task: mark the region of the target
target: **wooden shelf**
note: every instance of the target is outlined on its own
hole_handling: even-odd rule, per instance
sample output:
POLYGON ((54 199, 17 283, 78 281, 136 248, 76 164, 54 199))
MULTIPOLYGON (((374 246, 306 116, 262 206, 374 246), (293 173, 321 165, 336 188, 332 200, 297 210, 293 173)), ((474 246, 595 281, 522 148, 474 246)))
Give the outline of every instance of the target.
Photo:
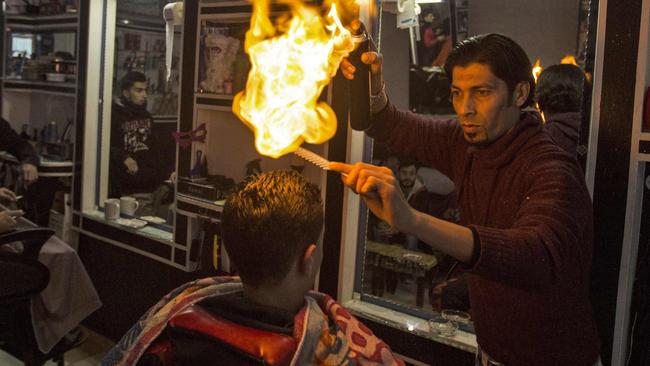
POLYGON ((65 14, 42 16, 18 15, 6 15, 6 26, 12 30, 29 31, 44 31, 67 30, 71 30, 76 31, 78 26, 78 13, 65 13, 65 14))
POLYGON ((228 95, 208 93, 195 93, 195 103, 198 108, 214 109, 218 110, 231 112, 234 95, 228 95))
POLYGON ((61 95, 74 96, 76 95, 77 85, 75 82, 58 82, 36 81, 31 81, 15 79, 5 79, 3 82, 3 90, 8 91, 28 91, 46 93, 61 95))

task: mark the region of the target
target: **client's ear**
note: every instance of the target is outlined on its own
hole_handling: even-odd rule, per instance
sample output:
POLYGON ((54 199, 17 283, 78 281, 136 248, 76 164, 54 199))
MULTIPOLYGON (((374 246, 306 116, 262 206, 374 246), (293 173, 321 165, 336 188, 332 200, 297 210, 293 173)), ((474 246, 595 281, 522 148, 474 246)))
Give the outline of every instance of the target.
POLYGON ((307 274, 311 273, 314 269, 315 264, 315 260, 314 256, 316 249, 316 244, 310 244, 305 251, 300 259, 299 268, 302 273, 307 274))

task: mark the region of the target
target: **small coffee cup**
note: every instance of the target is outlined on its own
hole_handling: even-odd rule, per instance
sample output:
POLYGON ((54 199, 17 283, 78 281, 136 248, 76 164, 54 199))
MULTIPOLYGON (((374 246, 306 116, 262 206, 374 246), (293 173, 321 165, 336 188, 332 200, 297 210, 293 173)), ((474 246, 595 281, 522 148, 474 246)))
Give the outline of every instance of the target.
POLYGON ((128 196, 124 196, 120 198, 120 209, 121 213, 126 215, 133 216, 134 216, 136 211, 139 207, 139 202, 133 197, 128 196))
POLYGON ((120 217, 120 200, 118 199, 108 199, 104 201, 104 207, 105 219, 110 221, 119 219, 120 217))

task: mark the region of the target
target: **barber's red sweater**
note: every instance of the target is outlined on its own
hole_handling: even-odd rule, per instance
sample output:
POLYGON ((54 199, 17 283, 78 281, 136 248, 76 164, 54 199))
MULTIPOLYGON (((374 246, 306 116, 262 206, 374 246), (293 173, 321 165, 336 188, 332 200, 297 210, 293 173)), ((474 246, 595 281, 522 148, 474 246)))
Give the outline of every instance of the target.
POLYGON ((521 121, 508 133, 487 146, 479 147, 467 144, 456 120, 441 121, 425 116, 399 110, 390 105, 375 117, 368 134, 380 142, 388 144, 397 154, 413 157, 451 177, 457 186, 461 224, 473 227, 478 234, 480 254, 476 262, 472 264, 468 280, 472 312, 479 345, 494 359, 509 366, 524 365, 574 366, 593 365, 598 357, 599 343, 588 295, 593 235, 593 215, 591 201, 575 157, 559 148, 541 126, 538 114, 531 112, 522 113, 521 121))

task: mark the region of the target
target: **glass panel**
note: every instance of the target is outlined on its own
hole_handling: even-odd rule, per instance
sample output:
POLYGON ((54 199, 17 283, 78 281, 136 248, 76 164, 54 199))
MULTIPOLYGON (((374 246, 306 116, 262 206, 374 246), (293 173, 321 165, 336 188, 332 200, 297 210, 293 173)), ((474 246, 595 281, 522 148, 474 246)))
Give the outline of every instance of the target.
POLYGON ((105 207, 106 199, 114 199, 119 205, 119 219, 115 221, 127 230, 144 233, 145 229, 139 229, 142 224, 165 231, 171 232, 173 216, 171 210, 174 200, 173 174, 175 170, 176 146, 172 134, 177 128, 181 36, 180 27, 174 29, 171 75, 168 80, 165 60, 166 48, 166 28, 162 15, 162 10, 167 1, 151 0, 116 1, 115 12, 114 46, 112 50, 104 50, 105 54, 114 56, 107 64, 112 73, 112 80, 107 69, 105 81, 111 85, 106 96, 112 96, 112 106, 109 113, 104 113, 104 130, 111 138, 105 138, 102 148, 102 157, 107 160, 103 165, 108 167, 107 172, 102 175, 102 188, 98 204, 106 213, 114 206, 105 207))
MULTIPOLYGON (((597 4, 586 0, 540 2, 531 0, 521 1, 506 11, 498 1, 457 0, 453 1, 426 1, 421 3, 419 40, 412 39, 416 34, 396 27, 399 17, 389 6, 385 7, 381 37, 389 47, 383 47, 384 63, 384 76, 391 101, 399 108, 425 114, 434 114, 441 118, 456 118, 449 99, 449 82, 442 67, 453 43, 474 35, 492 32, 501 33, 514 39, 524 48, 532 62, 539 58, 543 66, 559 64, 564 55, 573 55, 587 76, 593 71, 593 46, 589 47, 587 43, 595 38, 595 18, 589 19, 590 9, 597 9, 597 4), (407 71, 409 75, 408 89, 403 84, 407 71)), ((470 307, 465 275, 454 259, 433 249, 415 237, 395 231, 364 208, 365 217, 362 227, 364 252, 355 288, 366 300, 425 318, 437 318, 442 309, 451 308, 469 312, 470 307)), ((458 222, 460 217, 456 204, 457 198, 453 182, 436 170, 408 156, 398 156, 386 146, 374 143, 370 152, 366 151, 367 161, 391 168, 407 200, 417 210, 448 221, 458 222)), ((583 90, 585 102, 581 108, 588 119, 590 109, 589 90, 583 90)), ((582 130, 589 128, 583 124, 582 130)))

